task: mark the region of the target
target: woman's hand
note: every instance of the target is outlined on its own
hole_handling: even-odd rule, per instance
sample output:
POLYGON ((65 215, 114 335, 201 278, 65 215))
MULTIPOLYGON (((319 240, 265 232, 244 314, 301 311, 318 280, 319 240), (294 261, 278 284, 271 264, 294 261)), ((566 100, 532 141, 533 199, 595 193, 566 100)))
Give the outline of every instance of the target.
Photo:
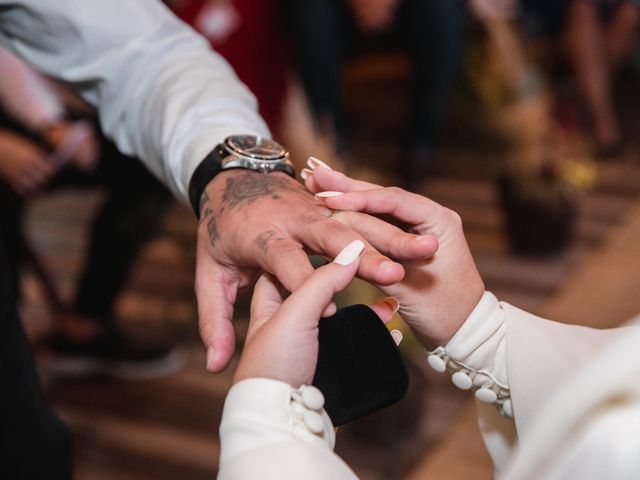
POLYGON ((54 151, 53 155, 54 162, 58 162, 59 166, 69 163, 84 171, 89 172, 96 168, 99 160, 99 144, 95 130, 89 122, 82 120, 73 122, 61 121, 52 124, 43 129, 41 132, 43 139, 54 151))
MULTIPOLYGON (((388 235, 382 235, 366 223, 354 224, 347 213, 351 211, 388 216, 393 221, 402 223, 405 230, 427 237, 434 236, 439 244, 437 252, 430 258, 422 261, 402 261, 406 273, 404 280, 394 285, 378 287, 386 294, 396 296, 400 302, 400 314, 411 327, 422 344, 428 348, 448 342, 470 314, 479 301, 484 291, 484 286, 476 267, 464 236, 460 215, 426 198, 395 187, 385 188, 372 184, 354 180, 338 172, 325 168, 320 167, 305 171, 305 184, 328 208, 338 211, 332 218, 345 222, 375 247, 382 250, 389 240, 388 235)), ((311 162, 309 166, 316 166, 318 162, 311 162)))
POLYGON ((35 143, 11 132, 6 130, 0 130, 0 177, 17 193, 22 196, 27 196, 46 184, 55 172, 55 168, 47 161, 47 154, 35 143))
MULTIPOLYGON (((316 368, 318 353, 318 324, 323 312, 331 302, 334 294, 344 289, 354 277, 358 269, 360 255, 364 248, 364 242, 356 240, 345 247, 333 262, 318 269, 292 294, 283 301, 284 289, 272 275, 262 274, 255 287, 251 308, 251 318, 244 349, 234 377, 234 383, 244 379, 261 377, 275 379, 288 383, 296 388, 303 384, 311 384, 316 368)), ((383 321, 388 322, 395 311, 394 302, 384 300, 371 306, 383 321)), ((399 332, 393 331, 394 340, 399 343, 399 332)))

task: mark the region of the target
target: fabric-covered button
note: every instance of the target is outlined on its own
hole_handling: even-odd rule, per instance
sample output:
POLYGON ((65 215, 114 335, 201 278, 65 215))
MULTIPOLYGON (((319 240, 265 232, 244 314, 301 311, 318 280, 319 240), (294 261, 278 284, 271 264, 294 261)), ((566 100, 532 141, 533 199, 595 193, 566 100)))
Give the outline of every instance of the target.
POLYGON ((470 389, 472 385, 472 381, 470 377, 465 373, 460 371, 452 374, 452 380, 455 386, 462 390, 466 390, 470 389))
POLYGON ((292 410, 293 413, 300 416, 303 416, 306 411, 306 408, 302 405, 301 404, 296 402, 292 402, 291 406, 292 410))
POLYGON ((513 412, 512 403, 510 399, 506 399, 508 400, 505 400, 502 406, 502 410, 503 414, 504 415, 508 417, 513 418, 513 412))
POLYGON ((306 386, 301 390, 302 402, 304 406, 312 410, 318 410, 322 409, 325 400, 323 395, 320 390, 313 386, 306 386))
POLYGON ((491 404, 497 402, 497 394, 493 390, 486 388, 481 388, 476 391, 475 395, 478 400, 482 402, 491 404))
POLYGON ((432 354, 431 354, 427 356, 427 361, 430 367, 437 372, 442 373, 446 371, 446 363, 443 359, 436 355, 432 354))
POLYGON ((309 430, 315 434, 320 434, 324 432, 324 423, 321 416, 316 412, 311 410, 307 410, 304 414, 303 419, 304 423, 309 430))

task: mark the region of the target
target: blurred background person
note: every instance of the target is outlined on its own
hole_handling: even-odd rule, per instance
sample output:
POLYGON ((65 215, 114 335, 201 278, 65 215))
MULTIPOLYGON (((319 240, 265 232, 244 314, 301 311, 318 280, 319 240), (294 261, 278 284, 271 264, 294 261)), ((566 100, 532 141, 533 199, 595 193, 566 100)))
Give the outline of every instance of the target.
POLYGON ((587 109, 592 132, 593 155, 597 158, 610 158, 619 156, 623 152, 624 134, 620 125, 613 98, 613 84, 616 74, 624 64, 630 60, 637 46, 637 36, 640 14, 637 1, 627 0, 567 0, 558 2, 552 1, 522 0, 521 4, 527 28, 532 33, 560 40, 566 50, 570 67, 574 71, 582 100, 587 109))
POLYGON ((65 107, 61 92, 6 50, 0 50, 0 197, 0 220, 4 237, 2 243, 7 250, 15 291, 20 292, 19 268, 27 254, 34 256, 24 235, 23 218, 29 200, 44 190, 51 190, 61 186, 102 187, 106 195, 92 226, 88 251, 73 301, 67 305, 51 292, 54 321, 52 333, 38 344, 38 350, 47 357, 42 366, 47 373, 83 375, 104 372, 128 377, 161 375, 175 370, 180 364, 178 351, 163 347, 131 344, 118 326, 114 314, 114 305, 141 248, 153 235, 170 200, 169 192, 136 161, 119 153, 113 145, 105 140, 89 121, 73 118, 74 114, 65 107))
POLYGON ((341 83, 342 66, 347 58, 361 50, 365 39, 377 38, 385 48, 390 44, 402 45, 410 54, 413 66, 413 79, 411 89, 411 111, 405 131, 402 155, 398 156, 398 166, 401 170, 404 185, 416 185, 428 175, 437 141, 438 130, 442 122, 461 57, 463 5, 459 1, 381 0, 283 0, 283 9, 296 67, 307 95, 318 133, 332 138, 338 154, 345 154, 349 147, 349 128, 341 96, 341 83))
POLYGON ((594 150, 596 157, 607 158, 620 155, 623 145, 623 136, 613 102, 612 85, 614 75, 623 64, 629 60, 637 44, 637 32, 640 20, 639 2, 630 0, 573 0, 568 4, 566 31, 566 43, 571 63, 576 74, 578 83, 588 109, 592 125, 594 150))
POLYGON ((258 100, 259 110, 274 136, 287 145, 293 162, 301 169, 310 153, 326 157, 333 156, 333 147, 316 133, 304 92, 292 68, 291 51, 288 39, 283 32, 279 0, 164 0, 173 12, 207 39, 215 51, 219 53, 231 64, 239 78, 247 85, 258 100))

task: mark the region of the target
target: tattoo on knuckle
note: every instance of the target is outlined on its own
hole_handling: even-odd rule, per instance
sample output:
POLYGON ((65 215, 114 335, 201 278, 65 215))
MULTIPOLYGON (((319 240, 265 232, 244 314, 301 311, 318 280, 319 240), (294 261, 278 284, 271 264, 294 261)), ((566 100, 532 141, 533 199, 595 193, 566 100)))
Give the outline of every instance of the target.
POLYGON ((262 233, 255 238, 255 243, 266 256, 273 242, 276 242, 284 240, 284 237, 278 235, 278 233, 274 228, 262 233))

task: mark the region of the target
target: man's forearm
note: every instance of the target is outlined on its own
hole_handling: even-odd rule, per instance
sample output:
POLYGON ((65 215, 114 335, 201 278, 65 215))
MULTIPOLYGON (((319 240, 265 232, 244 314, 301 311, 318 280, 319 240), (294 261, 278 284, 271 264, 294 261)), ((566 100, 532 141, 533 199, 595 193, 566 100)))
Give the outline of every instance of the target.
POLYGON ((268 129, 258 114, 254 97, 239 81, 227 63, 218 55, 210 50, 206 41, 177 19, 158 1, 98 0, 16 1, 0 0, 0 40, 21 56, 48 74, 70 83, 89 102, 98 108, 102 127, 123 152, 139 157, 149 169, 182 198, 186 199, 187 187, 193 171, 214 146, 230 134, 243 133, 269 135, 268 129))

